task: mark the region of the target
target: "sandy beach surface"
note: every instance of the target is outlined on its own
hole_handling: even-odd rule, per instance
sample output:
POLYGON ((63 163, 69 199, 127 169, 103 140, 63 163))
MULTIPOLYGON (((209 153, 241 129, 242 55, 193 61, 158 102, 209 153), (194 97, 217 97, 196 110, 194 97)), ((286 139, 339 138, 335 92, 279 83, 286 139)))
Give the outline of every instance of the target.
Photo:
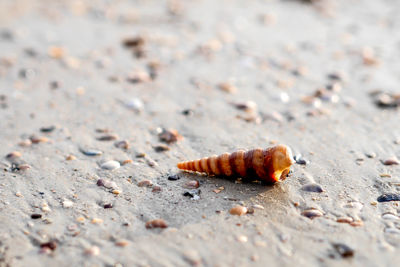
POLYGON ((400 88, 400 4, 396 1, 317 1, 263 0, 247 1, 231 0, 155 1, 1 0, 0 8, 0 266, 397 266, 400 259, 400 166, 397 158, 400 154, 400 88), (297 160, 288 178, 273 185, 181 172, 176 168, 176 163, 241 149, 266 148, 280 143, 290 146, 297 160), (247 207, 247 213, 240 216, 229 214, 235 206, 247 207))

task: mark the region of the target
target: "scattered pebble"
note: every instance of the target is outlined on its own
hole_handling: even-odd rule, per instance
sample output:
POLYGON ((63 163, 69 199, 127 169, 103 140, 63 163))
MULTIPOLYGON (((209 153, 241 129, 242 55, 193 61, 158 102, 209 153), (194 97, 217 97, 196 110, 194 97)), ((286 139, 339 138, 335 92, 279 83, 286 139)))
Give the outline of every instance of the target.
POLYGON ((244 235, 241 235, 237 237, 237 240, 242 243, 246 243, 248 241, 248 237, 244 235))
POLYGON ((396 108, 400 106, 400 94, 395 94, 378 91, 375 91, 370 94, 373 99, 374 102, 378 107, 383 108, 396 108))
POLYGON ((50 242, 42 243, 40 244, 40 248, 43 249, 48 249, 52 251, 54 251, 57 247, 57 242, 53 241, 48 241, 50 242))
POLYGON ((126 240, 118 240, 120 241, 116 241, 115 244, 116 246, 121 247, 125 247, 129 245, 129 242, 126 240))
POLYGON ((148 187, 151 187, 153 184, 153 182, 149 180, 143 180, 137 183, 139 184, 136 184, 140 187, 146 187, 144 186, 148 187))
POLYGON ((232 103, 237 109, 245 111, 251 113, 256 111, 257 109, 257 104, 253 101, 245 101, 247 102, 232 103))
POLYGON ((128 141, 126 140, 121 140, 123 141, 119 141, 114 144, 115 146, 115 147, 126 150, 129 149, 130 145, 128 141))
POLYGON ((167 228, 168 226, 166 222, 162 219, 157 219, 153 220, 146 222, 145 226, 147 229, 158 228, 167 228))
POLYGON ((76 157, 73 155, 68 155, 66 158, 66 160, 70 161, 75 160, 76 160, 76 157))
POLYGON ((159 186, 154 186, 153 185, 152 192, 161 192, 162 190, 163 189, 159 186))
POLYGON ((64 208, 68 208, 72 207, 74 203, 72 201, 68 200, 64 200, 62 204, 64 208))
POLYGON ((143 101, 138 98, 133 98, 125 102, 125 106, 129 109, 137 113, 141 113, 143 111, 144 107, 143 101))
POLYGON ((391 174, 387 173, 382 173, 381 172, 380 177, 385 178, 391 178, 391 174))
POLYGON ((355 252, 354 251, 353 249, 346 245, 341 243, 334 243, 336 244, 332 244, 332 245, 336 251, 340 256, 344 258, 353 257, 355 252))
POLYGON ((153 147, 156 152, 162 152, 169 151, 170 149, 170 147, 166 145, 162 144, 154 146, 153 147))
POLYGON ((117 186, 115 182, 108 180, 103 179, 99 179, 97 182, 97 183, 98 186, 102 186, 109 189, 117 189, 117 186))
POLYGON ((41 214, 33 213, 35 214, 31 214, 31 218, 34 219, 38 219, 42 218, 42 214, 41 214))
POLYGON ((160 140, 169 144, 174 143, 183 139, 183 138, 177 131, 172 129, 170 130, 162 129, 158 136, 160 140))
POLYGON ((320 211, 316 209, 307 209, 309 210, 305 210, 300 214, 310 219, 314 219, 314 218, 323 216, 323 213, 320 211))
POLYGON ((385 193, 387 194, 383 194, 377 198, 377 201, 380 202, 398 201, 400 201, 400 194, 396 193, 385 193))
POLYGON ((391 157, 393 158, 389 158, 383 161, 382 163, 385 165, 399 165, 400 163, 400 161, 395 157, 391 157))
MULTIPOLYGON (((127 80, 128 82, 136 84, 137 83, 143 83, 151 81, 152 79, 148 72, 141 70, 131 72, 127 77, 127 80)), ((133 110, 137 112, 134 108, 130 108, 133 110)))
POLYGON ((112 141, 118 139, 118 135, 114 134, 107 134, 109 135, 104 135, 97 138, 97 140, 102 141, 112 141))
POLYGON ((192 190, 185 191, 183 195, 186 196, 191 197, 192 200, 198 200, 200 199, 200 195, 201 191, 200 189, 190 189, 192 190))
POLYGON ((28 147, 32 145, 32 141, 29 139, 25 139, 21 141, 18 143, 19 146, 24 147, 28 147))
POLYGON ((238 89, 232 84, 228 82, 223 82, 225 83, 221 83, 218 85, 219 89, 220 89, 225 92, 230 93, 234 93, 238 91, 238 89))
POLYGON ((199 187, 200 185, 199 181, 195 180, 193 180, 185 182, 184 187, 186 188, 190 188, 195 189, 199 187))
POLYGON ((103 207, 104 209, 108 209, 113 208, 113 205, 110 203, 106 203, 108 204, 104 204, 103 207))
POLYGON ((6 159, 7 159, 11 161, 15 160, 16 159, 21 157, 22 155, 22 153, 18 151, 13 151, 6 155, 6 159))
POLYGON ((372 152, 368 152, 364 154, 369 158, 375 158, 376 157, 376 153, 372 152))
POLYGON ((118 161, 111 160, 106 162, 105 162, 100 165, 101 168, 107 170, 114 170, 120 168, 121 165, 120 164, 118 161))
POLYGON ((179 180, 180 178, 178 175, 174 174, 175 175, 170 175, 168 176, 168 180, 173 181, 179 180))
POLYGON ((312 192, 320 193, 324 192, 324 191, 320 185, 315 183, 312 183, 304 185, 303 184, 302 189, 303 191, 312 192))
POLYGON ((230 211, 229 211, 231 215, 236 215, 240 216, 245 215, 248 211, 248 209, 247 208, 243 206, 238 205, 230 209, 230 211))
POLYGON ((93 149, 86 149, 80 148, 80 150, 84 155, 89 156, 98 156, 103 154, 103 152, 99 150, 93 149))
POLYGON ((340 217, 335 220, 339 223, 349 223, 349 224, 353 222, 354 221, 353 218, 349 217, 340 217))
POLYGON ((399 220, 399 217, 391 213, 386 213, 382 215, 382 218, 386 220, 399 220))
POLYGON ((95 246, 93 246, 85 250, 85 254, 92 256, 96 256, 100 254, 100 250, 99 247, 95 246))
POLYGON ((307 160, 303 158, 301 154, 298 154, 294 156, 294 160, 295 160, 297 164, 304 165, 308 164, 308 161, 307 160))
POLYGON ((196 250, 190 249, 189 250, 185 250, 183 253, 183 257, 187 262, 193 266, 200 266, 202 262, 201 256, 199 254, 196 250))
POLYGON ((47 127, 42 127, 41 126, 40 131, 45 133, 49 133, 53 132, 56 128, 55 126, 49 126, 47 127))
POLYGON ((92 224, 99 224, 103 223, 103 219, 97 218, 93 218, 91 221, 92 224))
POLYGON ((45 143, 49 142, 49 139, 46 137, 40 136, 36 136, 34 135, 30 137, 31 142, 34 144, 45 143))

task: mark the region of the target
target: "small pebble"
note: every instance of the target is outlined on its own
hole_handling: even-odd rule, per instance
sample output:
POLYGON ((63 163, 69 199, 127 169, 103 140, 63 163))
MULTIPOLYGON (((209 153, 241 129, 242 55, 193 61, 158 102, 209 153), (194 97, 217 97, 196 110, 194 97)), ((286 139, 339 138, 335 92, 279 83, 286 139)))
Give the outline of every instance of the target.
POLYGON ((386 220, 398 220, 399 218, 399 217, 391 213, 386 213, 382 215, 382 218, 386 220))
POLYGON ((132 110, 137 113, 139 113, 143 111, 144 107, 144 105, 142 101, 138 98, 133 98, 129 100, 125 103, 125 105, 128 109, 132 110))
POLYGON ((85 254, 92 256, 96 256, 99 255, 100 251, 99 247, 95 246, 93 246, 85 250, 85 254))
POLYGON ((190 249, 191 250, 186 250, 183 252, 183 256, 186 261, 192 266, 200 266, 202 262, 201 256, 199 254, 196 250, 190 249))
POLYGON ((398 159, 396 157, 392 157, 392 158, 387 159, 383 161, 383 164, 386 165, 398 165, 400 163, 398 159))
POLYGON ((314 219, 314 218, 323 216, 323 213, 320 211, 316 209, 307 209, 309 210, 305 210, 300 214, 310 219, 314 219))
POLYGON ((34 213, 35 214, 31 214, 31 218, 34 219, 38 219, 42 218, 42 214, 38 214, 34 213))
POLYGON ((355 252, 354 251, 353 249, 346 245, 341 243, 334 243, 336 244, 332 244, 332 245, 336 251, 338 253, 344 258, 353 257, 355 252))
POLYGON ((171 150, 169 149, 171 148, 166 145, 162 144, 159 145, 153 146, 154 150, 157 152, 163 152, 171 150))
POLYGON ((375 158, 376 157, 376 153, 372 152, 369 152, 364 154, 369 158, 375 158))
POLYGON ((92 224, 99 224, 103 223, 103 220, 99 218, 93 218, 91 221, 92 224))
POLYGON ((195 180, 190 180, 192 181, 187 181, 184 185, 185 188, 190 188, 194 189, 199 187, 200 186, 199 181, 195 180))
POLYGON ((238 205, 230 209, 230 211, 229 211, 231 215, 236 215, 241 216, 247 213, 248 211, 248 209, 247 208, 243 206, 238 205))
POLYGON ((242 110, 246 112, 252 113, 256 111, 257 109, 257 104, 253 101, 245 101, 247 102, 233 103, 233 104, 237 109, 242 110))
POLYGON ((140 187, 145 187, 143 186, 150 187, 153 185, 153 182, 149 180, 143 180, 137 183, 139 184, 136 184, 140 187))
POLYGON ((33 144, 46 143, 50 140, 46 137, 40 136, 34 136, 34 135, 30 137, 30 139, 33 144))
POLYGON ((116 147, 121 149, 125 149, 125 150, 129 149, 130 145, 128 141, 126 140, 121 140, 123 141, 119 141, 114 144, 115 146, 116 147))
POLYGON ((85 149, 81 148, 80 150, 84 155, 89 156, 98 156, 103 154, 103 152, 95 149, 85 149))
POLYGON ((198 200, 200 199, 200 195, 201 191, 200 189, 193 189, 191 190, 185 191, 183 195, 186 196, 191 197, 192 200, 198 200))
POLYGON ((246 243, 248 241, 248 237, 244 235, 241 235, 237 237, 237 240, 242 243, 246 243))
POLYGON ((115 241, 115 245, 119 247, 125 247, 129 245, 129 242, 126 240, 120 240, 116 242, 115 241))
POLYGON ((167 228, 168 226, 166 222, 162 219, 157 219, 153 220, 146 222, 145 226, 147 229, 158 228, 167 228))
POLYGON ((70 161, 75 160, 76 160, 76 157, 73 155, 68 155, 66 158, 66 160, 70 161))
POLYGON ((107 170, 114 170, 120 168, 121 165, 120 164, 118 161, 111 160, 106 162, 105 162, 100 165, 101 168, 107 170))
POLYGON ((21 157, 22 156, 21 152, 17 151, 13 151, 6 155, 6 159, 11 160, 11 161, 21 157))
POLYGON ((40 131, 45 133, 49 133, 54 131, 56 128, 55 126, 47 126, 49 127, 44 127, 40 128, 40 131))
POLYGON ((103 207, 104 209, 108 209, 113 208, 113 205, 110 203, 106 203, 108 204, 104 204, 103 207))
POLYGON ((400 201, 400 194, 398 193, 385 193, 387 194, 383 194, 377 198, 377 201, 380 202, 398 201, 400 201))
POLYGON ((297 164, 304 165, 308 164, 308 161, 307 160, 303 158, 301 154, 298 154, 294 156, 294 160, 295 160, 297 164))
POLYGON ((304 191, 311 192, 321 193, 324 192, 324 191, 320 185, 313 183, 309 184, 307 184, 302 186, 302 190, 304 191))
POLYGON ((381 172, 380 177, 385 178, 391 178, 391 174, 387 173, 382 173, 381 172))
POLYGON ((152 190, 152 192, 158 192, 162 191, 162 188, 159 186, 154 186, 152 190))
POLYGON ((114 134, 107 134, 109 135, 104 135, 97 138, 97 140, 102 141, 112 141, 118 139, 118 135, 114 134))
POLYGON ((183 138, 176 130, 172 129, 168 130, 166 129, 162 129, 158 136, 160 140, 169 144, 174 143, 183 139, 183 138))
POLYGON ((64 208, 68 208, 72 207, 74 203, 72 201, 68 200, 64 200, 62 204, 64 208))
POLYGON ((228 82, 223 82, 225 83, 221 83, 218 85, 219 89, 220 89, 225 92, 230 93, 234 93, 238 91, 238 89, 232 84, 228 82))
POLYGON ((32 145, 32 141, 29 139, 25 139, 21 141, 17 144, 20 146, 24 147, 28 147, 32 145))
POLYGON ((176 174, 168 176, 168 180, 173 181, 179 180, 181 178, 177 175, 176 174))
POLYGON ((57 243, 54 241, 50 241, 45 243, 40 244, 40 246, 42 249, 45 248, 50 249, 48 250, 54 251, 57 247, 57 243))

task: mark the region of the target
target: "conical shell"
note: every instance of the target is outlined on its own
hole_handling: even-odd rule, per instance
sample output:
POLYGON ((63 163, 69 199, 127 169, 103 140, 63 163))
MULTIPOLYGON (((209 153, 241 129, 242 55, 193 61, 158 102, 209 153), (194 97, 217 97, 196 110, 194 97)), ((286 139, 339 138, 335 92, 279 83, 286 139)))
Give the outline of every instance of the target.
POLYGON ((290 148, 284 145, 278 145, 265 149, 261 149, 259 148, 247 151, 240 150, 230 154, 228 152, 221 155, 208 157, 197 160, 178 163, 177 166, 180 170, 204 173, 209 175, 234 176, 245 178, 259 179, 266 182, 273 183, 281 179, 285 179, 290 170, 290 166, 294 163, 292 153, 290 148))

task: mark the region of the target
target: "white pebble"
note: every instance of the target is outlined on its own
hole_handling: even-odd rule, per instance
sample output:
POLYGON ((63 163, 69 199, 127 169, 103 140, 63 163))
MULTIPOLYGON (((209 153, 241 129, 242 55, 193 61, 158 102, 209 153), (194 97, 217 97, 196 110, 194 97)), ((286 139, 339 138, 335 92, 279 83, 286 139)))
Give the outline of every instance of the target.
POLYGON ((102 164, 101 163, 101 168, 107 170, 114 170, 119 168, 120 167, 120 163, 118 161, 110 160, 112 161, 108 161, 102 164))
POLYGON ((138 113, 139 113, 143 110, 144 106, 143 102, 138 98, 133 98, 129 100, 125 103, 125 105, 126 107, 138 113))
POLYGON ((72 207, 74 203, 72 201, 68 200, 64 200, 62 204, 64 208, 68 208, 72 207))

